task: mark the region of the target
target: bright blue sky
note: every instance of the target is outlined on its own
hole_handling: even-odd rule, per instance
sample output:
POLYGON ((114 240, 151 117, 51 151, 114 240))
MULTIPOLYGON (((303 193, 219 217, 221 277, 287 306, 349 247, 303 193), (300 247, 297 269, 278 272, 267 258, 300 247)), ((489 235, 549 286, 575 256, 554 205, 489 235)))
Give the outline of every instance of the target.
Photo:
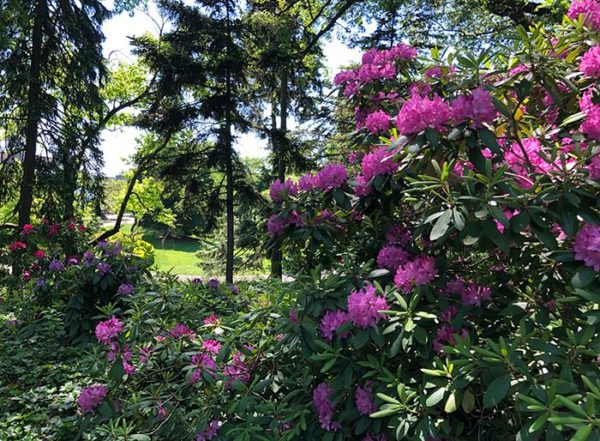
MULTIPOLYGON (((139 35, 149 31, 156 33, 157 26, 152 19, 158 17, 156 9, 151 2, 147 15, 138 11, 132 16, 122 14, 113 18, 106 23, 103 28, 106 38, 104 45, 104 54, 111 59, 130 61, 134 59, 130 53, 129 36, 139 35)), ((136 139, 141 132, 133 128, 126 128, 115 131, 105 130, 102 135, 103 140, 101 145, 105 158, 104 172, 106 176, 112 177, 128 168, 126 160, 136 149, 136 139)), ((334 76, 341 66, 360 60, 360 52, 349 48, 333 37, 333 40, 325 44, 324 51, 330 76, 334 76)), ((251 133, 238 137, 236 149, 241 156, 260 157, 266 156, 266 141, 258 138, 251 133)), ((105 4, 110 7, 112 0, 104 0, 105 4)))

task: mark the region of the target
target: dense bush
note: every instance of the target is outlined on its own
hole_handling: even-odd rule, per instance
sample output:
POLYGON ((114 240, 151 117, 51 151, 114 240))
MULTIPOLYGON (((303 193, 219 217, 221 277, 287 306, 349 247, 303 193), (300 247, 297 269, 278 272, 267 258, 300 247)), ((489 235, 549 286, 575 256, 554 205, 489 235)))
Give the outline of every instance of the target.
POLYGON ((518 29, 521 38, 510 50, 514 57, 464 54, 443 56, 435 49, 430 59, 417 61, 415 49, 405 45, 365 53, 360 66, 335 77, 356 114, 357 131, 353 137, 359 149, 348 157, 349 165, 333 162, 314 175, 303 176, 298 183, 276 181, 271 187, 271 198, 284 207, 269 219, 269 232, 313 277, 299 279, 305 282, 299 315, 305 358, 313 367, 313 400, 323 439, 498 440, 600 439, 597 403, 600 398, 599 327, 600 218, 598 213, 600 116, 598 29, 599 3, 576 1, 561 27, 518 29))
POLYGON ((125 248, 117 239, 112 242, 103 241, 94 246, 90 246, 90 239, 86 227, 70 222, 65 225, 58 223, 44 223, 40 225, 26 225, 8 244, 3 250, 2 263, 13 270, 6 273, 2 280, 2 284, 10 288, 14 295, 20 294, 40 305, 55 305, 64 311, 64 320, 70 339, 88 339, 95 323, 94 318, 98 313, 98 307, 114 302, 119 302, 123 294, 131 294, 137 284, 145 276, 152 261, 152 246, 136 237, 126 237, 126 244, 131 248, 125 248))

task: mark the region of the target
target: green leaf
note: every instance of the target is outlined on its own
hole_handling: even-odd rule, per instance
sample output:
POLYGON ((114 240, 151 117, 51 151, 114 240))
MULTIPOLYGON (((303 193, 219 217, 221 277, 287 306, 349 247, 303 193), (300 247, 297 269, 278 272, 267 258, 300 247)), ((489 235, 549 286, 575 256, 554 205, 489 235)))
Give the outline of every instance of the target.
POLYGON ((438 239, 444 235, 448 229, 450 222, 452 218, 452 210, 447 210, 439 217, 434 225, 430 234, 430 240, 434 241, 438 239))
POLYGON ((483 128, 476 130, 483 144, 496 154, 501 154, 500 148, 494 133, 488 129, 483 128))
POLYGON ((492 407, 497 405, 507 394, 510 389, 511 383, 511 378, 509 374, 505 374, 499 377, 498 377, 490 383, 485 392, 483 400, 484 407, 492 407))
POLYGON ((446 413, 452 413, 456 411, 457 410, 456 393, 457 392, 452 392, 448 398, 445 405, 444 409, 446 413))
POLYGON ((432 407, 439 403, 444 397, 447 388, 443 387, 438 389, 429 396, 426 400, 426 406, 428 407, 432 407))
POLYGON ((129 437, 131 440, 140 441, 151 441, 151 437, 147 435, 143 434, 132 434, 134 435, 130 435, 129 437))
POLYGON ((546 424, 548 418, 548 414, 544 414, 540 416, 531 424, 529 428, 529 432, 533 433, 538 431, 542 429, 546 424))
POLYGON ((471 391, 467 389, 464 393, 462 401, 462 407, 465 413, 469 413, 474 409, 475 405, 475 398, 471 391))
POLYGON ((580 265, 576 272, 571 280, 571 284, 576 288, 583 288, 590 284, 593 280, 595 276, 595 271, 590 267, 584 265, 580 265))
POLYGON ((592 431, 593 428, 591 424, 590 424, 579 429, 575 434, 570 440, 571 441, 586 441, 589 437, 591 435, 592 431))

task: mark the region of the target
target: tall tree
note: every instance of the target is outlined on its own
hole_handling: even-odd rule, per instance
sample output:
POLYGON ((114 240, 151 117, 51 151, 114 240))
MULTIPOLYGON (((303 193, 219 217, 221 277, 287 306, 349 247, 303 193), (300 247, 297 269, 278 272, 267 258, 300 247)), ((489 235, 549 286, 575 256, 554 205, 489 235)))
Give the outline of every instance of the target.
MULTIPOLYGON (((1 19, 5 37, 0 48, 0 74, 7 79, 0 87, 0 118, 8 123, 6 134, 8 156, 20 157, 21 171, 19 189, 20 193, 17 206, 19 224, 29 223, 36 186, 36 172, 44 167, 48 170, 65 168, 66 164, 57 162, 61 156, 60 151, 73 151, 82 129, 86 124, 84 115, 101 105, 99 90, 105 71, 101 49, 103 35, 100 28, 109 13, 100 0, 88 0, 76 2, 61 0, 0 0, 1 19)), ((93 142, 83 147, 84 153, 75 156, 84 157, 91 162, 101 163, 101 156, 93 142)), ((54 196, 59 193, 62 181, 56 181, 54 196)), ((47 181, 36 188, 48 188, 47 181)), ((72 156, 62 154, 63 159, 72 156)))
POLYGON ((161 13, 171 21, 172 28, 164 34, 162 42, 158 43, 147 37, 136 40, 137 52, 155 74, 159 92, 155 102, 139 121, 140 126, 158 133, 188 129, 194 132, 198 142, 209 140, 213 142, 214 149, 206 166, 221 171, 224 175, 227 248, 226 255, 226 280, 232 283, 234 268, 234 226, 235 212, 234 189, 236 152, 233 147, 235 130, 244 131, 248 129, 244 91, 246 80, 246 54, 243 47, 241 13, 238 2, 231 0, 196 1, 193 6, 177 0, 162 0, 157 3, 161 13))

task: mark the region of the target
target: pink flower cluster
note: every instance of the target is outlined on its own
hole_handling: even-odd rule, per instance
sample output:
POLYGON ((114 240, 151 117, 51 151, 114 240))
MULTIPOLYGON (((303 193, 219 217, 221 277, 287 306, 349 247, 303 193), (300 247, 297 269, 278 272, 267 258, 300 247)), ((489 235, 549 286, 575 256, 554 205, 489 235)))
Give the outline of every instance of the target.
MULTIPOLYGON (((448 324, 444 324, 438 331, 436 337, 433 342, 433 349, 439 354, 443 354, 443 345, 455 345, 456 341, 454 335, 456 334, 453 330, 452 325, 448 324)), ((469 334, 466 329, 462 329, 459 334, 462 339, 466 338, 469 334)))
POLYGON ((269 192, 271 200, 276 203, 280 202, 288 195, 293 197, 298 194, 298 186, 290 179, 282 183, 278 178, 270 186, 269 192))
POLYGON ((521 144, 513 142, 505 152, 504 158, 507 164, 509 164, 512 171, 518 175, 517 180, 519 184, 524 188, 530 188, 532 184, 527 177, 530 171, 534 173, 543 174, 547 174, 552 170, 558 170, 562 167, 560 162, 560 158, 556 158, 555 163, 547 162, 545 158, 541 143, 537 138, 526 138, 521 140, 521 144))
POLYGON ((584 262, 585 265, 592 268, 596 271, 600 271, 600 225, 586 224, 579 230, 576 236, 573 248, 575 253, 575 259, 584 262))
POLYGON ((436 94, 434 94, 432 99, 415 94, 405 102, 396 118, 396 126, 401 134, 407 135, 419 133, 427 128, 431 128, 440 131, 444 130, 444 125, 451 118, 452 114, 448 105, 443 99, 436 94))
POLYGON ((359 414, 364 415, 369 415, 377 411, 377 407, 374 402, 371 388, 369 384, 367 384, 363 387, 357 387, 355 391, 355 404, 359 414))
POLYGON ((590 178, 596 180, 600 180, 600 155, 597 155, 592 158, 590 165, 587 167, 590 178))
POLYGON ((472 305, 477 306, 481 306, 482 303, 487 302, 491 300, 491 289, 487 287, 481 286, 471 282, 465 285, 465 283, 461 278, 456 278, 446 284, 446 292, 450 294, 457 294, 461 296, 461 303, 466 306, 472 305))
MULTIPOLYGON (((348 315, 345 311, 341 310, 334 311, 327 311, 322 318, 320 324, 320 328, 321 334, 325 339, 329 341, 333 340, 333 338, 338 328, 344 324, 350 321, 348 315)), ((345 332, 339 336, 340 338, 344 338, 348 336, 350 332, 345 332)))
POLYGON ((600 141, 600 104, 595 104, 593 101, 594 89, 590 89, 584 94, 579 103, 581 111, 587 116, 580 127, 581 132, 587 135, 591 139, 600 141))
POLYGON ((78 404, 80 408, 83 413, 88 413, 92 411, 97 407, 105 400, 108 393, 107 387, 100 385, 94 385, 87 387, 83 388, 77 400, 78 404))
POLYGON ((111 319, 99 322, 95 329, 95 334, 98 341, 103 344, 108 345, 112 343, 118 336, 123 329, 123 325, 118 319, 113 316, 111 319))
POLYGON ((403 249, 397 246, 393 245, 387 245, 380 250, 377 257, 377 265, 379 268, 383 268, 387 269, 391 271, 395 271, 398 267, 406 263, 410 260, 410 255, 403 249))
POLYGON ((365 121, 365 125, 369 132, 375 135, 388 130, 390 126, 390 118, 383 110, 378 110, 378 111, 368 114, 365 121))
POLYGON ((364 329, 375 326, 381 319, 385 320, 387 317, 379 311, 389 310, 385 297, 376 295, 376 289, 373 285, 369 285, 362 289, 351 293, 347 300, 348 312, 348 316, 354 325, 364 329))
POLYGON ((221 424, 217 419, 212 419, 207 425, 205 429, 201 432, 197 434, 195 441, 207 441, 213 439, 217 434, 221 424))
POLYGON ((397 288, 404 292, 409 292, 416 286, 429 284, 434 279, 437 274, 437 271, 433 257, 425 256, 418 256, 412 261, 406 263, 398 267, 394 280, 397 288))
POLYGON ((387 146, 381 146, 366 154, 363 158, 361 164, 361 176, 363 176, 366 182, 368 182, 375 177, 386 174, 390 175, 397 171, 399 167, 399 163, 393 159, 397 152, 396 150, 392 150, 387 146))
POLYGON ((332 402, 331 397, 334 389, 326 383, 322 381, 313 391, 313 403, 318 412, 318 416, 321 427, 325 430, 332 431, 338 431, 341 427, 340 422, 333 421, 335 412, 335 408, 332 402))
POLYGON ((286 227, 290 225, 294 225, 298 227, 304 226, 304 220, 295 210, 286 217, 281 216, 283 215, 277 213, 272 215, 267 222, 267 229, 270 236, 273 237, 283 233, 286 227))
POLYGON ((600 3, 596 0, 574 0, 570 6, 567 16, 574 20, 578 19, 579 15, 583 15, 585 24, 594 30, 600 30, 600 3))
POLYGON ((209 375, 214 376, 217 369, 216 363, 209 353, 198 353, 192 356, 191 363, 195 368, 190 376, 189 381, 192 385, 196 383, 201 379, 202 372, 206 371, 209 375))
POLYGON ((593 78, 600 78, 600 45, 596 45, 588 50, 583 56, 581 60, 579 69, 587 76, 593 78))
POLYGON ((412 238, 412 235, 408 229, 404 225, 400 224, 393 224, 386 233, 386 239, 389 244, 398 245, 404 246, 410 242, 412 238))
POLYGON ((343 186, 346 182, 348 178, 348 173, 345 166, 340 163, 329 163, 322 168, 313 178, 313 183, 314 187, 322 191, 326 191, 343 186))
POLYGON ((244 357, 242 353, 238 352, 232 356, 232 362, 226 365, 223 371, 223 373, 227 378, 226 386, 229 386, 233 383, 238 380, 243 383, 249 383, 251 380, 251 368, 249 364, 244 361, 244 357))
POLYGON ((492 124, 496 117, 497 113, 490 94, 486 89, 479 87, 471 91, 471 95, 461 95, 452 102, 452 115, 456 124, 459 124, 467 119, 471 120, 474 127, 481 127, 485 124, 492 124))
POLYGON ((177 338, 186 337, 192 338, 196 337, 194 331, 190 329, 187 325, 183 324, 177 324, 173 326, 169 332, 169 336, 173 338, 177 338))

